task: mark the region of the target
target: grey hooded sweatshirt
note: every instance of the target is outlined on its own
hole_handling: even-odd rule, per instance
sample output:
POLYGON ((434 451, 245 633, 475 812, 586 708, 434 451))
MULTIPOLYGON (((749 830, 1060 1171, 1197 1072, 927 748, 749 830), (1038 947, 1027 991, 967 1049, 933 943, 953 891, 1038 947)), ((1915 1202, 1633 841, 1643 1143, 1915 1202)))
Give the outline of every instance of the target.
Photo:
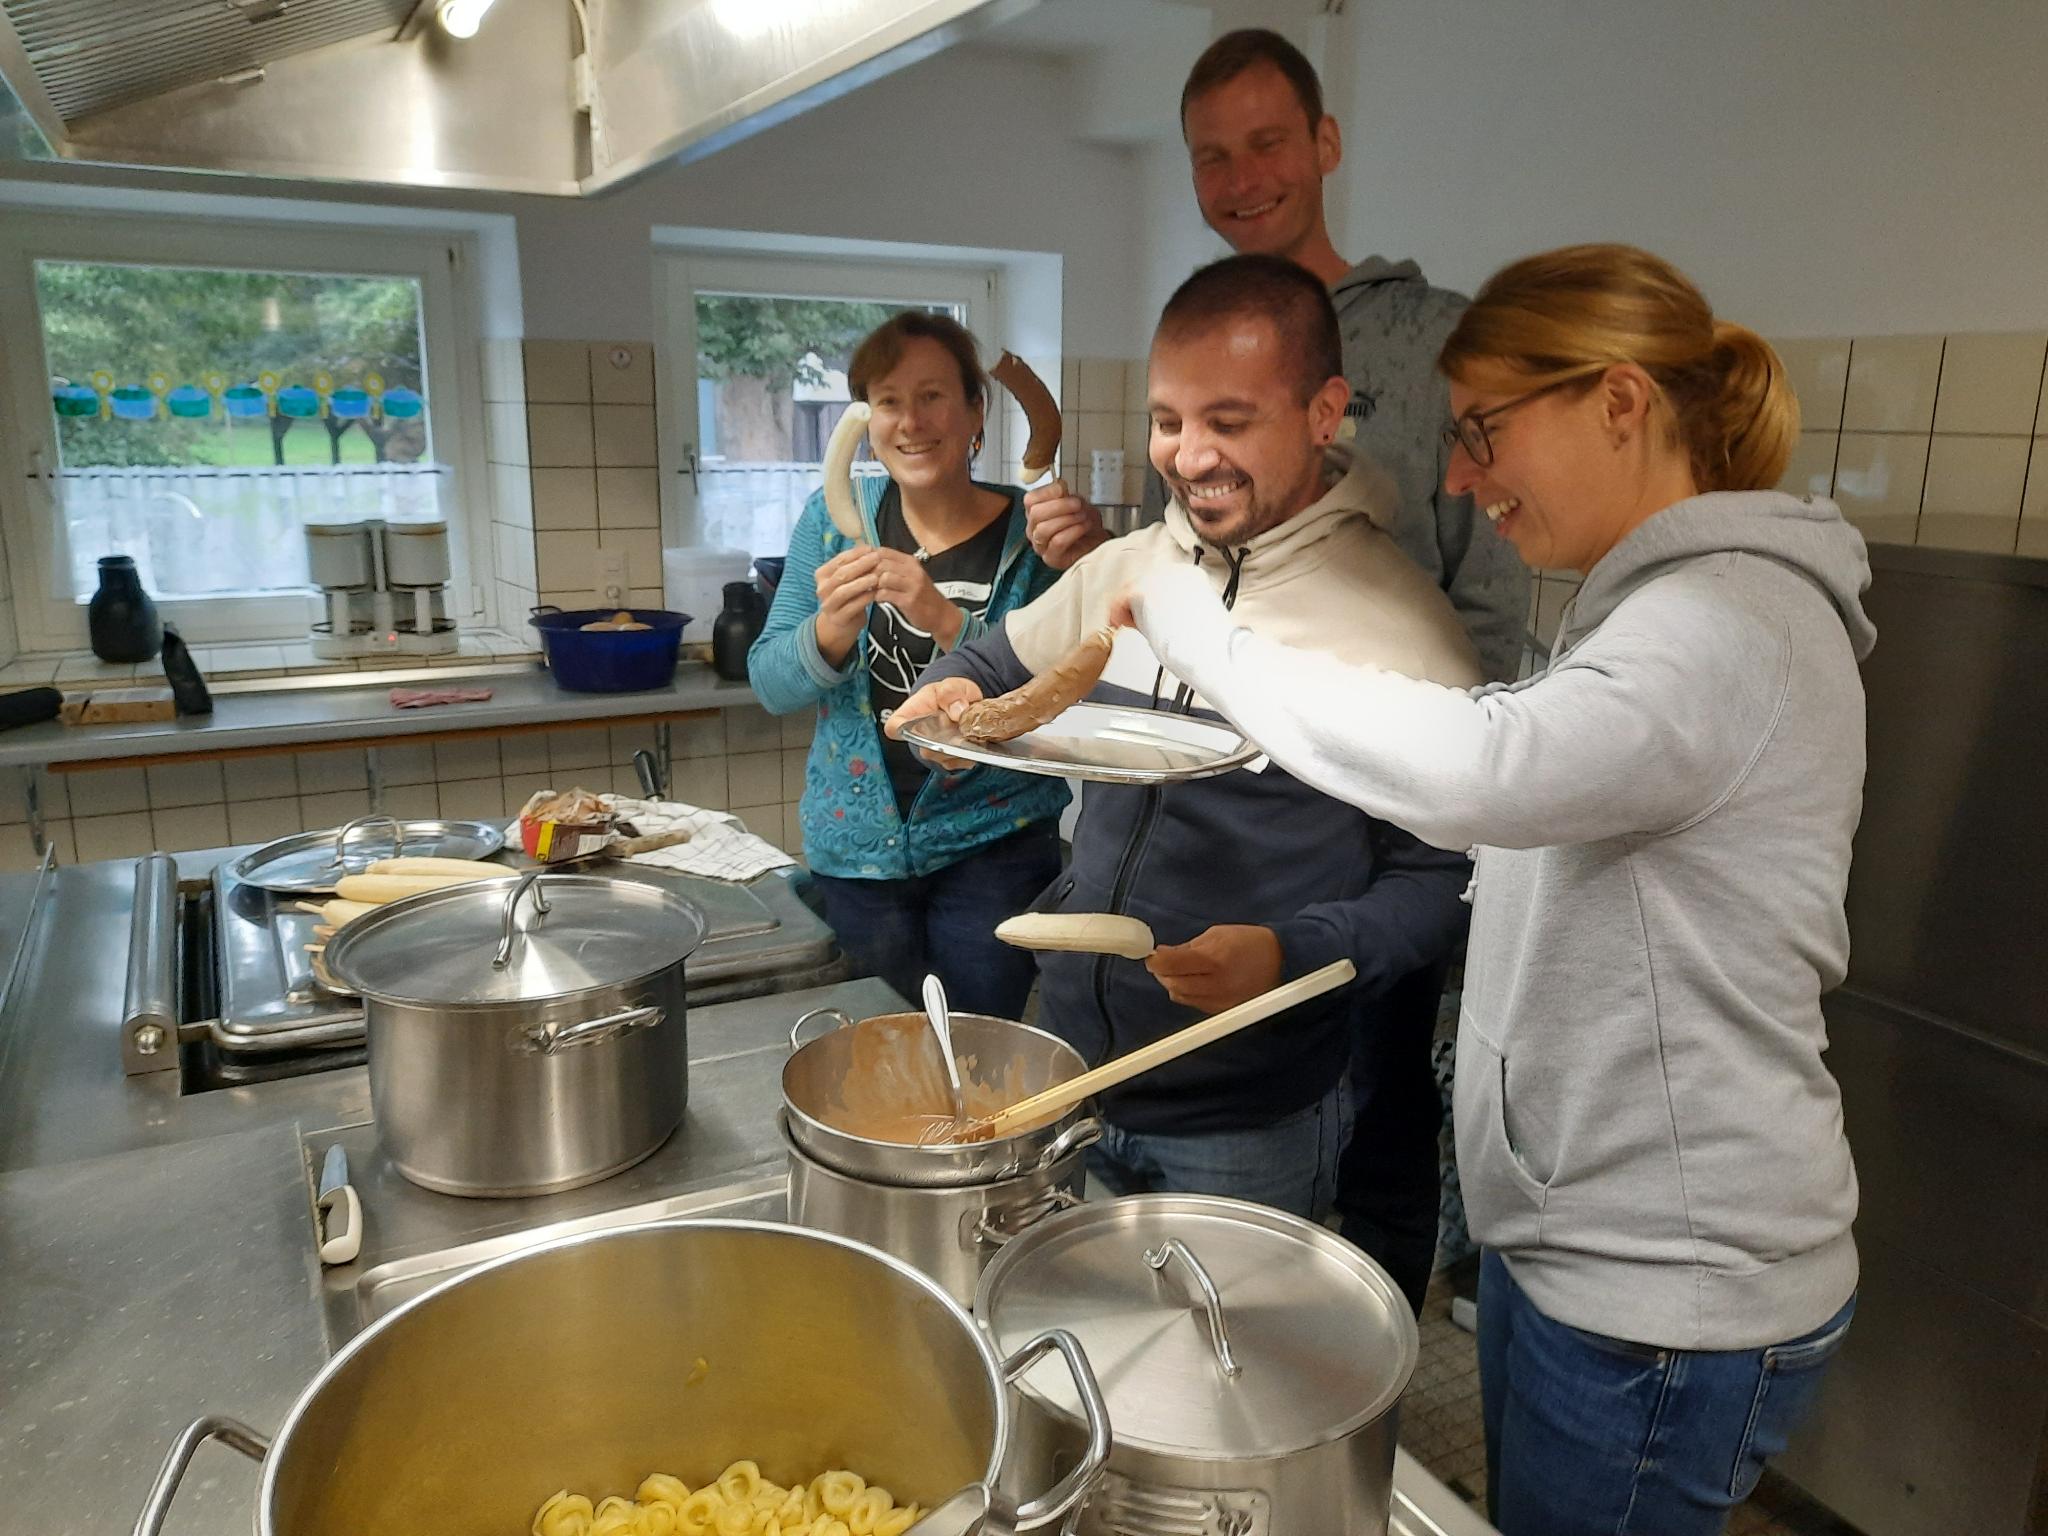
POLYGON ((1296 776, 1442 847, 1479 846, 1457 1068, 1456 1141, 1469 1222, 1546 1315, 1579 1328, 1660 1347, 1731 1350, 1775 1344, 1821 1325, 1854 1290, 1856 1186, 1835 1083, 1825 1066, 1821 996, 1845 976, 1849 940, 1843 906, 1866 757, 1859 663, 1876 638, 1859 600, 1870 576, 1863 542, 1831 502, 1749 491, 1700 495, 1665 509, 1635 529, 1587 575, 1546 671, 1520 684, 1465 693, 1297 652, 1234 625, 1210 594, 1172 573, 1141 590, 1138 620, 1161 660, 1296 776))

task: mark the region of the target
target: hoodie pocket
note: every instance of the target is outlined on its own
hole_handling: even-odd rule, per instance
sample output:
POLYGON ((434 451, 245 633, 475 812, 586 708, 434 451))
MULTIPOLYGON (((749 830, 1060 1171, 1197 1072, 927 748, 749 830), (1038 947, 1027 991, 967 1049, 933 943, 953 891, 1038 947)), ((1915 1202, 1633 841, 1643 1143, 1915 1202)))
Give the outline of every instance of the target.
POLYGON ((1506 1093, 1507 1057, 1501 1049, 1468 1025, 1461 1033, 1454 1092, 1459 1173, 1471 1234, 1484 1245, 1509 1249, 1533 1245, 1540 1240, 1546 1186, 1526 1167, 1511 1141, 1506 1093))

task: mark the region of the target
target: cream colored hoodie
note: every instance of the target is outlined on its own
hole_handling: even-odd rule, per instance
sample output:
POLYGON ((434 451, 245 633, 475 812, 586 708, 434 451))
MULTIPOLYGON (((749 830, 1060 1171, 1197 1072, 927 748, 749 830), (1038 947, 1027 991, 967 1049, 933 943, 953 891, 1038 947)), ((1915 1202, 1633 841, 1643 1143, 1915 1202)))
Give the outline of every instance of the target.
MULTIPOLYGON (((1482 681, 1479 660, 1446 595, 1396 545, 1388 532, 1398 495, 1390 479, 1369 460, 1340 445, 1327 450, 1333 482, 1323 497, 1284 523, 1246 542, 1232 611, 1239 623, 1267 637, 1353 665, 1368 665, 1459 688, 1482 681)), ((1198 564, 1218 594, 1231 582, 1225 552, 1201 542, 1183 506, 1173 501, 1164 521, 1109 541, 1081 560, 1049 591, 1005 619, 1005 631, 1021 662, 1041 673, 1076 643, 1105 622, 1110 602, 1128 584, 1160 565, 1198 564)), ((1153 688, 1159 665, 1140 633, 1121 631, 1104 682, 1146 694, 1153 688)))

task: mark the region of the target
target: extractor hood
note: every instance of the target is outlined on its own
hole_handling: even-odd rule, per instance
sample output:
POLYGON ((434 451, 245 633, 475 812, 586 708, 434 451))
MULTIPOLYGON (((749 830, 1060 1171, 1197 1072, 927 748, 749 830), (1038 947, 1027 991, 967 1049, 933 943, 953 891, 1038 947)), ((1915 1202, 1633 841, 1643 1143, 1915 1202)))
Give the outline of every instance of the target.
POLYGON ((671 159, 694 159, 1030 9, 1038 0, 498 0, 476 37, 458 41, 434 23, 435 0, 0 0, 0 156, 378 184, 589 195, 671 159))

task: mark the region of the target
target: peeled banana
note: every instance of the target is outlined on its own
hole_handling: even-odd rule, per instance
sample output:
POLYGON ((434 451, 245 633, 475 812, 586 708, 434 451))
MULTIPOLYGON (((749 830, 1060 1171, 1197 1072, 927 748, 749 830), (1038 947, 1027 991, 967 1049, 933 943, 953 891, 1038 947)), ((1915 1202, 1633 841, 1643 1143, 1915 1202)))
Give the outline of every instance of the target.
POLYGON ((1112 954, 1139 961, 1151 954, 1156 944, 1149 926, 1136 918, 1113 914, 1073 913, 1024 913, 1001 922, 994 930, 996 938, 1018 947, 1035 950, 1112 954))

